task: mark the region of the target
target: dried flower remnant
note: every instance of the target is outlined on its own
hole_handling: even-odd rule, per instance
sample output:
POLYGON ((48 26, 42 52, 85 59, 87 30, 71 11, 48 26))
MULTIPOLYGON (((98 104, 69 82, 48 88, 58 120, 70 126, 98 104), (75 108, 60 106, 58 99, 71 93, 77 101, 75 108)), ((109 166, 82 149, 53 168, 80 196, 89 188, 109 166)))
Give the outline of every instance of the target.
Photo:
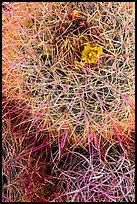
POLYGON ((70 11, 68 18, 69 16, 69 20, 73 20, 77 18, 79 18, 80 14, 78 10, 74 9, 76 10, 73 10, 71 13, 70 11))
POLYGON ((82 62, 89 63, 96 63, 98 59, 103 53, 102 47, 97 46, 93 44, 94 45, 88 44, 84 47, 84 50, 82 51, 81 60, 82 62))
POLYGON ((92 34, 96 36, 100 35, 99 34, 99 33, 98 29, 94 28, 92 28, 92 34))

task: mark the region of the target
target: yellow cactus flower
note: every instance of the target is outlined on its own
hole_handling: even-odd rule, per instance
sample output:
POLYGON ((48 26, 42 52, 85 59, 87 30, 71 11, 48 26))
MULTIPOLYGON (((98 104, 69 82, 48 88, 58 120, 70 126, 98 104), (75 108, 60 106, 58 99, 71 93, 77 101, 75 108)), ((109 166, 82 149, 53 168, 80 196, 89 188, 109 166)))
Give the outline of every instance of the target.
POLYGON ((98 59, 103 53, 102 47, 98 47, 95 45, 88 44, 84 47, 84 51, 83 49, 82 54, 81 61, 87 63, 96 63, 98 59))

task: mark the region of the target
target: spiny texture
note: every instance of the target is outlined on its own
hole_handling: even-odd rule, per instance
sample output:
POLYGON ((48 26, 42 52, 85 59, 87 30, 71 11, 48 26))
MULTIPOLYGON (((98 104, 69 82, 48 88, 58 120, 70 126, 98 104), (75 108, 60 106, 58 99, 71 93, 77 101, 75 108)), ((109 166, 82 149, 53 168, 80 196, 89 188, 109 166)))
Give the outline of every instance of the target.
POLYGON ((103 3, 89 2, 17 2, 3 3, 2 16, 2 72, 3 132, 3 200, 12 202, 21 201, 78 201, 89 201, 93 202, 104 201, 134 201, 134 188, 130 183, 134 176, 134 133, 135 129, 134 110, 134 89, 135 81, 134 77, 135 55, 135 10, 133 2, 107 2, 103 3), (95 49, 85 55, 86 45, 95 45, 95 49), (73 154, 79 159, 78 164, 69 161, 73 154), (92 164, 90 159, 95 156, 98 163, 98 167, 92 164), (86 163, 84 167, 82 158, 86 158, 86 163), (115 170, 110 166, 113 160, 115 170), (108 168, 108 180, 105 179, 108 168), (86 157, 81 153, 86 151, 86 157), (69 175, 73 170, 74 176, 69 175), (112 161, 107 160, 110 156, 112 161), (92 176, 96 179, 91 181, 92 176), (77 174, 77 170, 82 173, 77 174), (123 184, 127 187, 122 188, 123 184))

